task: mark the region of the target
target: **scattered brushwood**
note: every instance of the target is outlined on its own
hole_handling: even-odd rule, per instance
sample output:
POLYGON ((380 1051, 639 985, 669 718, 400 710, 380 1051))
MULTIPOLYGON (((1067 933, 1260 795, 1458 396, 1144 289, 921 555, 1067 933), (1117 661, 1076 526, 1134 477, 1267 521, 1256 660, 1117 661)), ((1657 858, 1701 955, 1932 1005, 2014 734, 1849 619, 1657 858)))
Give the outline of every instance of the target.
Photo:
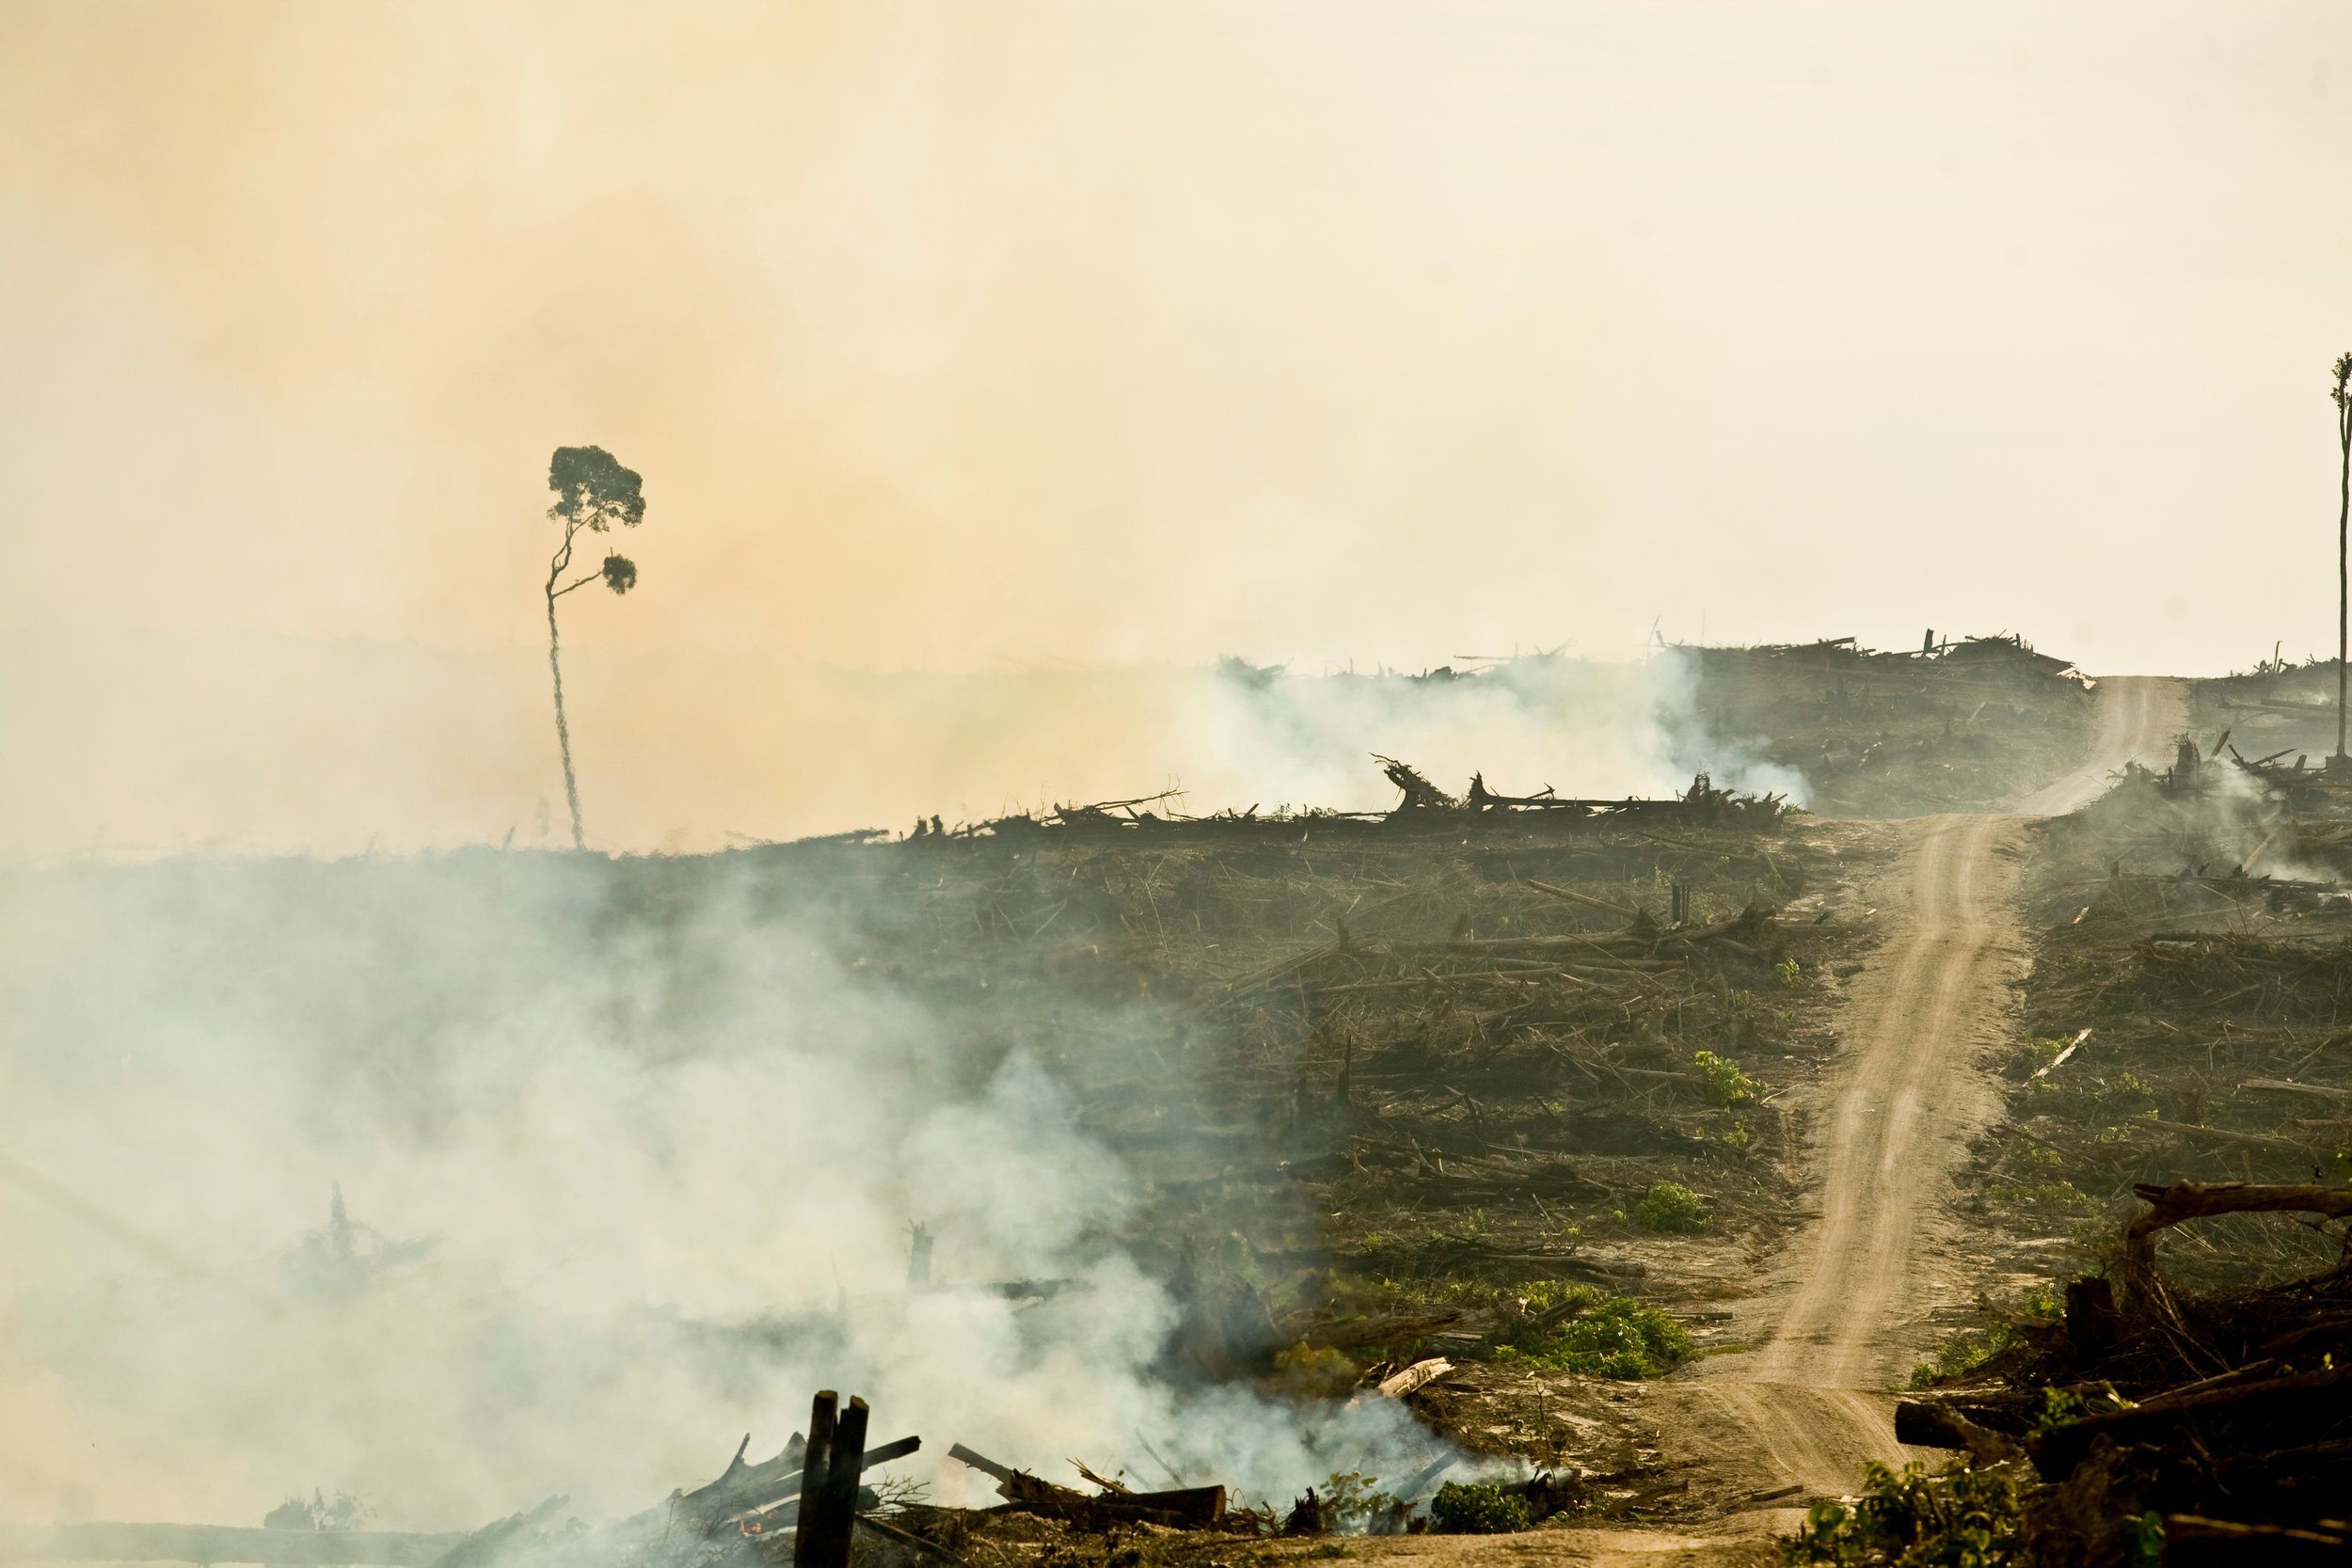
POLYGON ((1967 1377, 1898 1407, 1898 1434, 1905 1443, 1966 1450, 1969 1463, 2025 1483, 2014 1554, 2021 1563, 2108 1565, 2149 1560, 2249 1563, 2344 1560, 2352 1551, 2344 1500, 2352 1496, 2352 1253, 2341 1227, 2352 1212, 2352 1185, 2174 1182, 2137 1189, 2144 1209, 2125 1229, 2109 1276, 2070 1284, 2062 1316, 2035 1328, 1967 1377), (2335 1244, 2335 1259, 2320 1272, 2265 1288, 2200 1294, 2158 1269, 2157 1241, 2179 1227, 2248 1212, 2304 1215, 2335 1244))
POLYGON ((1994 808, 2066 771, 2090 739, 2093 705, 2085 680, 2065 660, 2037 652, 2020 637, 1938 639, 1931 632, 1916 652, 1880 652, 1863 648, 1850 636, 1809 644, 1671 649, 1695 668, 1698 715, 1719 742, 1804 776, 1813 810, 1841 815, 1894 816, 1946 810, 1994 808))
POLYGON ((1195 816, 1179 810, 1180 790, 1133 800, 1049 807, 947 829, 937 816, 918 820, 900 842, 934 851, 957 841, 1007 840, 1027 846, 1073 839, 1130 838, 1168 847, 1286 841, 1309 832, 1354 843, 1473 828, 1488 831, 1520 819, 1615 817, 1659 827, 1713 827, 1765 831, 1776 827, 1792 807, 1783 793, 1752 794, 1716 786, 1707 772, 1696 773, 1687 790, 1662 798, 1576 799, 1561 797, 1549 786, 1525 796, 1503 795, 1488 788, 1482 772, 1474 773, 1464 795, 1451 795, 1409 763, 1375 753, 1372 759, 1400 793, 1399 802, 1386 813, 1280 808, 1262 814, 1258 806, 1195 816))

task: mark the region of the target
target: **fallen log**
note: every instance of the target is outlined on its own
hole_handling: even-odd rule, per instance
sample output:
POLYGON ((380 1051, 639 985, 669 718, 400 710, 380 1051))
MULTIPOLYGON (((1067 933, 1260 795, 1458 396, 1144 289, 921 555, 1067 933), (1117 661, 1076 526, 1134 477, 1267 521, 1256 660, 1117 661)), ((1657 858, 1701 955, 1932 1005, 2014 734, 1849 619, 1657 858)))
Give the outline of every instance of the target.
POLYGON ((1523 885, 1569 902, 1597 909, 1629 920, 1639 918, 1638 910, 1584 895, 1533 879, 1522 879, 1523 885))
POLYGON ((1376 1391, 1384 1397, 1400 1400, 1422 1387, 1446 1375, 1454 1370, 1453 1362, 1443 1357, 1432 1357, 1413 1364, 1381 1382, 1376 1391))
POLYGON ((2025 1450, 2013 1438, 1970 1420, 1964 1413, 1940 1401, 1899 1401, 1896 1408, 1895 1432, 1897 1441, 1907 1446, 1964 1450, 1979 1468, 2023 1456, 2025 1450))
POLYGON ((2264 1079, 2246 1079, 2240 1084, 2239 1088, 2265 1091, 2296 1093, 2337 1100, 2352 1099, 2352 1089, 2303 1084, 2290 1081, 2264 1079))
POLYGON ((2308 1158, 2320 1148, 2318 1144, 2304 1144, 2270 1135, 2239 1132, 2228 1130, 2206 1127, 2199 1124, 2159 1121, 2134 1123, 2134 1131, 2153 1134, 2167 1133, 2188 1140, 2233 1145, 2295 1154, 2299 1158, 2308 1158))
POLYGON ((2277 1565, 2342 1563, 2349 1537, 2341 1529, 2307 1529, 2265 1524, 2248 1524, 2186 1514, 2163 1515, 2164 1560, 2169 1564, 2239 1564, 2259 1562, 2277 1565))
POLYGON ((2046 1480, 2062 1480, 2087 1453, 2093 1438, 2105 1433, 2122 1444, 2194 1417, 2222 1411, 2236 1418, 2256 1418, 2273 1421, 2300 1408, 2328 1410, 2340 1406, 2346 1385, 2352 1385, 2352 1367, 2333 1368, 2250 1383, 2237 1383, 2121 1411, 2087 1416, 2034 1434, 2026 1444, 2038 1469, 2046 1480))
POLYGON ((2272 1185, 2181 1181, 2163 1188, 2148 1183, 2134 1184, 2135 1195, 2151 1206, 2148 1212, 2132 1221, 2125 1233, 2127 1256, 2136 1266, 2152 1264, 2153 1233, 2191 1219, 2235 1212, 2306 1212, 2339 1217, 2352 1215, 2352 1189, 2326 1187, 2310 1183, 2272 1185))
POLYGON ((1146 1493, 1112 1493, 1092 1497, 996 1463, 959 1443, 951 1447, 948 1455, 997 1480, 999 1496, 1022 1511, 1065 1520, 1085 1529, 1099 1529, 1110 1524, 1148 1523, 1174 1528, 1212 1528, 1223 1520, 1227 1500, 1225 1487, 1218 1485, 1146 1493))

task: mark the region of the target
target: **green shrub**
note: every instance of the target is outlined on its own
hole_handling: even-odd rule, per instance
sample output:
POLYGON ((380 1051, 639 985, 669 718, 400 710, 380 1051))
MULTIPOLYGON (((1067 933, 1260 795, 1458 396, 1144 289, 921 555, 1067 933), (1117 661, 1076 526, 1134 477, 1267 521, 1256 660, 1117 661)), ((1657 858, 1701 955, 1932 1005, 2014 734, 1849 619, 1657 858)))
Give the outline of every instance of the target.
POLYGON ((1694 1064, 1720 1105, 1727 1106, 1753 1099, 1759 1085, 1745 1074, 1737 1061, 1702 1049, 1694 1054, 1694 1064))
POLYGON ((1640 1201, 1633 1217, 1644 1228, 1661 1232, 1703 1229, 1708 1223, 1708 1201, 1703 1196, 1677 1183, 1661 1181, 1653 1185, 1640 1201))
POLYGON ((1495 1485, 1467 1485, 1449 1481, 1440 1487, 1429 1507, 1430 1529, 1437 1533, 1486 1534, 1517 1532, 1531 1528, 1531 1518, 1525 1496, 1511 1494, 1495 1485))
POLYGON ((1686 1331, 1664 1312, 1622 1297, 1602 1298, 1588 1287, 1570 1287, 1568 1299, 1587 1295, 1591 1302, 1537 1343, 1497 1346, 1496 1360, 1588 1375, 1629 1380, 1655 1377, 1696 1357, 1697 1353, 1686 1331))
POLYGON ((1807 986, 1808 982, 1798 960, 1792 958, 1775 964, 1772 969, 1775 981, 1784 988, 1798 989, 1807 986))
POLYGON ((1867 1565, 1899 1565, 1903 1568, 2002 1568, 2015 1558, 2020 1500, 2014 1480, 2004 1472, 1956 1470, 1931 1477, 1916 1461, 1896 1472, 1875 1460, 1867 1465, 1864 1495, 1851 1505, 1824 1501, 1811 1506, 1800 1532, 1780 1542, 1783 1564, 1864 1568, 1867 1565))

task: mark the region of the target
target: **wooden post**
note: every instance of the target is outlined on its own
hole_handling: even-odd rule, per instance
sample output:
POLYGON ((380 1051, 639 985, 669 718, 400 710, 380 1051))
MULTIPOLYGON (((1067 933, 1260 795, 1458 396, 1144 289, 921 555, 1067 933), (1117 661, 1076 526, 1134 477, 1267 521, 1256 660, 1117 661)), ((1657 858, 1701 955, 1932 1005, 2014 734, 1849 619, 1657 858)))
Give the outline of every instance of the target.
POLYGON ((869 1412, 866 1401, 853 1397, 839 1412, 823 1471, 812 1462, 805 1470, 808 1477, 819 1477, 813 1507, 804 1502, 796 1536, 795 1568, 847 1568, 850 1560, 859 1482, 869 1412))
POLYGON ((794 1550, 794 1568, 837 1568, 846 1561, 849 1531, 846 1522, 840 1532, 844 1547, 838 1559, 829 1560, 814 1555, 824 1518, 823 1497, 830 1472, 835 1435, 838 1394, 829 1390, 817 1393, 813 1402, 806 1450, 803 1462, 801 1505, 798 1515, 794 1550))

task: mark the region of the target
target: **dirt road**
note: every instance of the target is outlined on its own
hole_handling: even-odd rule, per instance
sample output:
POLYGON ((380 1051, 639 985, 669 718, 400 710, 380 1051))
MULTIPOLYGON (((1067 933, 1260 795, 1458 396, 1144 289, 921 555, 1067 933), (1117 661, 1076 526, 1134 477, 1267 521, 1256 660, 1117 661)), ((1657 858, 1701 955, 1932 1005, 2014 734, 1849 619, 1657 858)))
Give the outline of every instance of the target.
POLYGON ((1904 866, 1908 907, 1887 911, 1894 927, 1848 1002, 1832 1097, 1815 1123, 1813 1162, 1820 1215, 1789 1249, 1765 1300, 1777 1307, 1766 1342, 1753 1354, 1713 1362, 1699 1386, 1735 1425, 1749 1429, 1788 1481, 1832 1493, 1851 1489, 1863 1459, 1899 1457, 1885 1389, 1916 1357, 1924 1313, 1922 1243, 1945 1240, 1944 1200, 1969 1134, 1997 1109, 1997 1093, 1969 1067, 1978 1048, 2004 1022, 2005 984, 2016 964, 2007 862, 1995 853, 2017 837, 2017 818, 1979 815, 1929 817, 1910 826, 1904 866))
POLYGON ((1938 1293, 1965 1300, 1965 1242, 1947 1212, 1954 1175, 1970 1135, 1998 1111, 1998 1090, 1971 1062, 2007 1022, 2008 983, 2019 959, 2009 860, 2027 817, 2065 813, 2097 797, 2127 761, 2164 761, 2186 715, 2181 686, 2156 677, 2103 680, 2092 753, 2080 768, 2018 801, 2016 814, 1931 816, 1906 825, 1905 899, 1878 955, 1851 992, 1829 1105, 1815 1123, 1813 1163, 1820 1215, 1788 1251, 1754 1327, 1768 1337, 1755 1354, 1712 1362, 1686 1387, 1692 1406, 1677 1414, 1703 1426, 1715 1416, 1730 1450, 1751 1445, 1782 1481, 1831 1493, 1850 1489, 1865 1458, 1899 1459, 1887 1389, 1932 1338, 1926 1307, 1938 1293))
MULTIPOLYGON (((1999 1111, 1999 1090, 1974 1059, 2008 1024, 2008 981, 2022 960, 2011 895, 2013 854, 2030 817, 2066 813, 2098 796, 2126 761, 2165 762, 2185 716, 2181 686, 2156 677, 2103 680, 2092 754, 2081 768, 2019 801, 2014 814, 1935 816, 1904 825, 1903 907, 1887 911, 1887 939, 1851 990, 1825 1107, 1814 1120, 1811 1163, 1820 1212, 1774 1267, 1744 1326, 1759 1347, 1750 1354, 1710 1359, 1692 1375, 1649 1390, 1649 1414, 1700 1462, 1754 1480, 1759 1493, 1793 1483, 1817 1496, 1851 1492, 1865 1460, 1907 1457, 1894 1438, 1890 1387, 1933 1337, 1926 1307, 1938 1291, 1963 1300, 1971 1250, 1947 1202, 1969 1135, 1999 1111)), ((1523 1558, 1599 1564, 1771 1561, 1768 1536, 1791 1523, 1786 1510, 1738 1514, 1698 1536, 1643 1530, 1563 1532, 1554 1545, 1521 1547, 1523 1558)))
POLYGON ((2094 800, 2109 786, 2112 776, 2129 760, 2153 766, 2169 763, 2175 738, 2186 724, 2185 692, 2180 682, 2163 677, 2108 677, 2098 682, 2099 712, 2090 755, 2082 767, 2019 800, 2014 809, 2023 816, 2042 816, 2064 815, 2094 800))

